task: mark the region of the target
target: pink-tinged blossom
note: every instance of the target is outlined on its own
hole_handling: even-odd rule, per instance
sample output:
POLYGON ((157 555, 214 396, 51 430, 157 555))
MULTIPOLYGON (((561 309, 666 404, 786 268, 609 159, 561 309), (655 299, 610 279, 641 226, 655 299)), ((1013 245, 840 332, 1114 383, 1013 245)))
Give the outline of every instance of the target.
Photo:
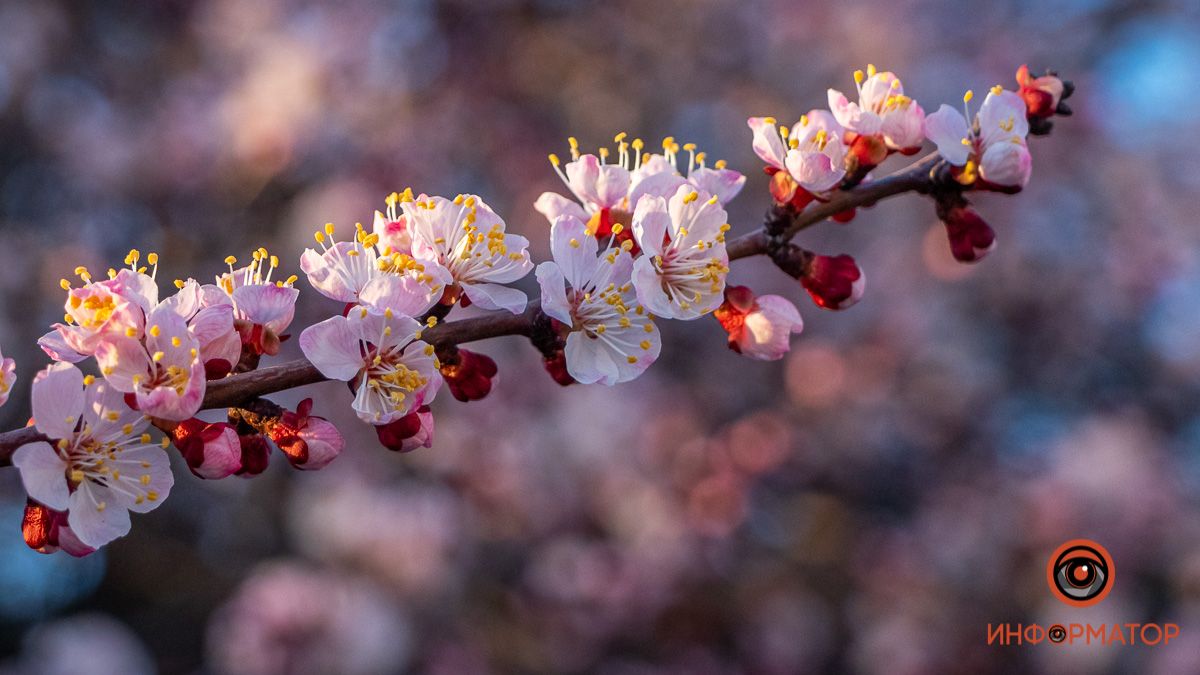
POLYGON ((323 468, 335 459, 344 449, 345 443, 343 436, 332 423, 321 417, 310 415, 313 403, 312 398, 306 398, 298 405, 295 412, 284 411, 277 422, 269 428, 268 435, 285 455, 294 467, 304 470, 315 470, 323 468))
POLYGON ((199 346, 199 357, 204 366, 208 379, 222 377, 230 372, 240 359, 242 342, 235 327, 233 306, 230 298, 214 286, 202 286, 194 280, 176 281, 177 292, 159 304, 170 309, 186 322, 190 333, 195 337, 199 346))
POLYGON ((147 327, 144 342, 131 337, 122 337, 101 343, 95 355, 104 376, 117 390, 134 395, 138 409, 150 416, 168 420, 181 421, 192 417, 200 408, 205 390, 205 369, 200 357, 199 343, 179 314, 167 305, 161 305, 146 315, 147 327))
POLYGON ((412 239, 412 255, 418 262, 438 265, 449 271, 452 281, 452 297, 459 291, 473 304, 488 310, 504 309, 515 314, 524 311, 528 299, 522 291, 503 285, 524 278, 534 268, 527 251, 529 243, 525 237, 506 233, 504 221, 481 199, 473 195, 460 195, 453 199, 422 196, 415 200, 401 202, 412 239))
MULTIPOLYGON (((93 354, 102 341, 118 337, 140 337, 145 326, 145 313, 158 304, 158 290, 153 278, 137 269, 128 268, 110 271, 110 279, 93 282, 86 268, 80 267, 75 271, 86 284, 75 289, 65 278, 60 283, 68 295, 65 305, 65 323, 53 324, 52 331, 38 341, 45 352, 56 360, 77 362, 93 354)), ((133 251, 128 258, 135 266, 139 259, 133 251)), ((157 254, 150 254, 149 258, 157 264, 157 254)))
POLYGON ((775 295, 755 296, 747 286, 731 286, 725 290, 725 301, 714 314, 728 333, 728 345, 730 349, 744 356, 759 360, 779 360, 790 350, 790 336, 803 331, 803 321, 795 305, 783 297, 775 295))
POLYGON ((251 264, 235 270, 236 259, 232 256, 225 259, 231 270, 215 278, 217 285, 205 288, 207 302, 212 305, 223 301, 217 293, 224 294, 233 308, 233 315, 242 343, 248 346, 257 354, 274 355, 278 353, 281 339, 293 319, 298 292, 293 286, 298 277, 294 275, 282 280, 272 280, 273 273, 278 268, 279 259, 261 248, 253 252, 251 264))
POLYGON ((747 120, 747 125, 751 129, 753 138, 752 147, 757 156, 765 162, 768 166, 777 170, 785 170, 788 147, 786 137, 777 125, 777 119, 773 117, 752 117, 747 120))
POLYGON ((869 66, 866 75, 860 70, 854 73, 858 94, 858 102, 851 102, 842 92, 832 89, 827 90, 829 106, 838 123, 848 131, 860 135, 881 137, 890 150, 910 152, 919 148, 923 141, 922 123, 924 118, 924 112, 920 105, 904 94, 902 82, 891 72, 876 72, 874 66, 869 66))
POLYGON ((446 289, 453 281, 450 271, 435 261, 415 259, 407 253, 382 245, 380 235, 367 233, 359 227, 353 240, 339 242, 334 239, 335 227, 328 223, 323 230, 315 233, 315 239, 323 250, 306 249, 301 258, 301 267, 316 290, 327 297, 345 303, 361 304, 377 314, 389 309, 402 316, 420 316, 442 299, 446 289))
MULTIPOLYGON (((975 127, 971 126, 962 112, 944 104, 925 120, 925 135, 937 145, 939 154, 949 163, 962 169, 958 172, 959 180, 966 184, 974 183, 976 175, 987 183, 1006 188, 1021 188, 1028 182, 1031 170, 1031 157, 1025 142, 1029 129, 1025 102, 1019 95, 996 86, 989 92, 975 119, 975 127)), ((972 91, 964 95, 964 109, 973 97, 972 91)))
POLYGON ((813 110, 794 126, 789 139, 789 149, 786 158, 786 167, 789 173, 800 186, 812 193, 821 193, 833 188, 844 178, 846 149, 843 142, 844 130, 831 113, 821 110, 813 110))
POLYGON ((377 275, 377 254, 374 245, 378 238, 370 238, 360 229, 352 240, 336 242, 334 225, 326 224, 323 231, 317 231, 314 236, 321 250, 308 248, 301 254, 301 269, 306 274, 311 285, 321 294, 343 303, 357 303, 359 294, 369 281, 377 275))
POLYGON ((703 195, 688 185, 681 186, 669 200, 648 195, 641 198, 633 215, 632 228, 637 242, 644 254, 634 261, 632 277, 638 301, 655 315, 676 319, 696 319, 721 305, 729 261, 725 246, 725 232, 729 229, 727 214, 716 198, 703 195))
POLYGON ((749 118, 748 124, 753 134, 753 149, 767 165, 767 170, 773 177, 773 193, 777 200, 784 203, 791 200, 790 189, 777 189, 774 184, 784 177, 776 175, 782 172, 791 180, 784 183, 797 184, 809 193, 820 193, 834 189, 844 176, 847 150, 843 140, 845 131, 830 112, 822 110, 814 110, 803 116, 793 127, 776 126, 776 119, 772 117, 749 118))
POLYGON ((408 452, 421 448, 427 448, 432 447, 434 435, 434 419, 429 405, 423 405, 408 414, 387 424, 375 427, 379 441, 387 449, 398 452, 408 452))
POLYGON ((573 216, 588 224, 594 236, 608 237, 612 223, 625 222, 643 195, 650 195, 668 198, 685 184, 714 196, 723 204, 734 198, 744 186, 745 178, 741 173, 726 168, 724 160, 718 161, 711 167, 707 165, 706 155, 690 143, 681 146, 671 137, 664 139, 662 154, 643 153, 644 143, 640 138, 627 143, 626 134, 622 133, 614 137, 618 147, 616 163, 608 163, 609 149, 602 148, 599 155, 579 153, 578 144, 574 138, 570 138, 572 161, 562 164, 556 155, 550 155, 551 163, 574 199, 551 192, 543 193, 533 206, 552 223, 564 215, 573 216), (687 167, 681 169, 680 151, 688 153, 687 167))
POLYGON ((221 479, 234 474, 242 468, 242 450, 237 432, 230 424, 223 422, 208 423, 195 417, 182 422, 169 433, 174 444, 184 458, 193 474, 204 479, 221 479))
POLYGON ((13 386, 16 380, 15 367, 15 362, 13 358, 5 357, 0 352, 0 406, 4 405, 7 401, 10 395, 13 386))
POLYGON ((554 223, 551 230, 551 249, 554 261, 538 265, 537 276, 542 292, 542 309, 546 314, 560 322, 567 333, 564 352, 567 370, 573 379, 582 383, 599 382, 610 385, 634 379, 656 360, 661 348, 660 336, 647 311, 638 303, 631 280, 633 260, 626 248, 610 248, 598 254, 598 243, 579 219, 564 215, 554 223))
MULTIPOLYGON (((396 253, 411 255, 411 248, 412 240, 406 217, 400 211, 398 207, 402 198, 401 194, 393 192, 386 199, 386 212, 375 211, 372 227, 372 233, 378 237, 379 245, 385 255, 396 253)), ((405 196, 411 197, 411 190, 405 190, 405 196)))
POLYGON ((361 308, 345 316, 336 316, 304 329, 300 337, 300 346, 306 357, 322 374, 331 379, 350 382, 355 392, 352 407, 362 421, 377 425, 386 424, 407 415, 410 411, 433 400, 442 381, 432 346, 419 340, 421 325, 409 317, 396 315, 388 309, 382 316, 361 308))
POLYGON ((144 432, 150 420, 124 403, 122 393, 106 381, 85 377, 74 365, 57 362, 36 375, 32 389, 32 406, 37 430, 52 440, 25 444, 13 454, 13 464, 19 469, 26 491, 32 499, 54 511, 67 512, 67 523, 75 537, 87 547, 97 548, 127 533, 130 527, 129 511, 143 513, 155 509, 168 495, 174 481, 166 453, 144 432))

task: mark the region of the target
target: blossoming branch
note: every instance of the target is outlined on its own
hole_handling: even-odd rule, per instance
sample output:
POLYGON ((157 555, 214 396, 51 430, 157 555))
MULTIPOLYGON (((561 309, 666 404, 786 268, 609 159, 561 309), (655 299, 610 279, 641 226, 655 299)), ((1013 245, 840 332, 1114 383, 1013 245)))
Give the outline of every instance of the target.
MULTIPOLYGON (((53 363, 32 377, 32 424, 0 435, 0 460, 18 467, 28 497, 22 532, 30 548, 85 556, 130 530, 132 513, 152 511, 167 498, 174 483, 167 452, 173 445, 195 477, 255 476, 267 468, 274 445, 297 470, 320 469, 338 457, 346 445, 338 428, 314 412, 311 398, 289 411, 262 396, 327 379, 347 382, 351 408, 388 449, 405 452, 433 445, 434 421, 430 405, 443 386, 462 403, 487 397, 500 367, 489 357, 459 345, 505 335, 525 335, 542 355, 548 375, 562 385, 627 382, 651 367, 664 347, 657 322, 714 317, 727 331, 729 348, 750 359, 781 359, 804 323, 793 301, 730 283, 730 260, 762 254, 797 281, 820 309, 839 310, 855 305, 865 291, 865 275, 850 255, 821 255, 791 243, 797 232, 828 219, 849 223, 858 209, 899 193, 917 192, 932 199, 956 260, 973 264, 995 247, 996 235, 967 199, 972 191, 1019 193, 1032 175, 1027 136, 1049 133, 1055 115, 1068 115, 1072 85, 1051 73, 1035 78, 1022 66, 1015 91, 992 87, 975 111, 973 92, 927 116, 894 74, 870 68, 854 73, 857 101, 830 88, 827 109, 810 110, 789 127, 768 116, 748 119, 754 149, 769 176, 771 205, 761 229, 733 238, 724 205, 740 193, 746 177, 688 144, 665 138, 659 152, 648 152, 642 140, 618 133, 611 147, 585 154, 572 137, 569 162, 548 156, 567 193, 544 193, 533 205, 550 223, 551 260, 534 265, 526 238, 508 231, 504 220, 479 195, 430 196, 407 190, 389 195, 368 231, 359 224, 347 237, 327 223, 298 260, 308 285, 329 302, 330 317, 299 332, 298 343, 306 359, 263 367, 291 335, 299 276, 281 276, 282 261, 261 248, 243 265, 232 255, 212 283, 176 279, 174 294, 160 298, 156 254, 130 251, 124 266, 97 280, 82 266, 60 284, 67 295, 64 319, 38 341, 53 363), (928 139, 937 151, 891 175, 876 177, 873 171, 890 154, 916 155, 928 139), (532 272, 541 288, 539 301, 508 285, 532 272), (487 309, 485 316, 447 321, 455 306, 487 309), (227 408, 226 421, 207 422, 195 417, 200 410, 227 408)), ((14 362, 0 355, 0 405, 17 379, 14 362)))

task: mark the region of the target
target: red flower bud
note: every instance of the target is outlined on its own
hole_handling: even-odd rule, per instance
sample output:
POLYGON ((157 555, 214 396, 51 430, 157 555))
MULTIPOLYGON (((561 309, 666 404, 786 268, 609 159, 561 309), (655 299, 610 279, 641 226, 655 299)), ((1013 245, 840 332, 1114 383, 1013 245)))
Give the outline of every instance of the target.
POLYGON ((244 345, 252 354, 273 356, 278 354, 282 339, 272 330, 260 324, 252 323, 243 319, 237 319, 234 323, 235 328, 238 332, 244 345))
POLYGON ((574 378, 568 373, 566 362, 565 353, 560 349, 550 356, 544 357, 543 362, 544 367, 554 381, 563 386, 568 386, 576 382, 574 378))
POLYGON ((242 459, 241 467, 235 474, 245 477, 251 477, 262 473, 268 467, 270 452, 270 448, 265 437, 257 432, 248 434, 239 434, 242 459))
POLYGON ((809 254, 810 258, 800 278, 801 283, 819 307, 834 310, 845 309, 857 303, 861 298, 865 289, 865 276, 852 257, 848 255, 829 256, 809 254))
POLYGON ((888 148, 882 137, 877 134, 868 136, 864 135, 857 135, 849 144, 847 159, 848 174, 865 175, 867 171, 881 163, 888 155, 888 148))
POLYGON ((41 553, 50 554, 60 549, 75 557, 82 557, 92 553, 96 550, 84 544, 74 535, 68 524, 68 513, 54 510, 28 498, 22 524, 23 537, 29 547, 41 553))
POLYGON ((416 410, 403 417, 388 424, 375 427, 380 442, 384 447, 397 452, 408 452, 421 447, 430 448, 433 442, 434 422, 429 406, 423 405, 416 410))
POLYGON ((945 224, 952 254, 956 260, 966 263, 977 262, 987 255, 996 245, 995 231, 966 203, 947 206, 939 206, 939 216, 945 224))
POLYGON ((1026 103, 1027 109, 1027 118, 1049 118, 1055 114, 1064 95, 1065 88, 1063 80, 1051 74, 1033 78, 1027 65, 1021 65, 1016 74, 1016 79, 1019 85, 1019 93, 1026 103))
POLYGON ((309 415, 313 402, 310 397, 298 404, 296 412, 284 411, 277 422, 271 425, 268 434, 285 455, 294 467, 304 470, 314 470, 322 468, 327 465, 341 453, 345 444, 344 439, 336 427, 324 418, 309 415))
POLYGON ((853 208, 833 214, 831 218, 833 221, 844 224, 852 221, 855 217, 857 212, 857 208, 853 208))
POLYGON ((191 418, 180 423, 169 433, 174 444, 186 461, 193 474, 204 479, 219 479, 232 475, 241 469, 243 458, 242 447, 235 429, 226 422, 209 423, 196 418, 191 418))
POLYGON ((771 177, 769 189, 773 199, 778 206, 790 206, 794 211, 798 212, 802 210, 815 198, 813 194, 801 187, 791 176, 788 172, 774 167, 766 167, 766 171, 771 177))
POLYGON ((231 372, 235 364, 231 364, 228 360, 221 358, 215 358, 204 362, 205 374, 205 380, 221 379, 231 372))
POLYGON ((495 361, 488 356, 463 349, 458 349, 456 354, 443 361, 440 370, 445 382, 453 396, 458 400, 464 402, 479 400, 487 396, 492 387, 492 381, 496 376, 498 371, 495 361))

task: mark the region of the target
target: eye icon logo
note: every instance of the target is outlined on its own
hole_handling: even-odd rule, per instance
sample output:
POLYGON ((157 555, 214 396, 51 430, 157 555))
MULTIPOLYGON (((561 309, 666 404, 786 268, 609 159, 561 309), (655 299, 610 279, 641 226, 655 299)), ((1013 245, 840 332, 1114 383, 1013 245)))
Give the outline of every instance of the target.
POLYGON ((1076 539, 1063 544, 1051 555, 1047 570, 1048 583, 1058 599, 1072 606, 1081 607, 1093 605, 1104 599, 1112 588, 1115 569, 1111 556, 1104 547, 1090 540, 1076 539))

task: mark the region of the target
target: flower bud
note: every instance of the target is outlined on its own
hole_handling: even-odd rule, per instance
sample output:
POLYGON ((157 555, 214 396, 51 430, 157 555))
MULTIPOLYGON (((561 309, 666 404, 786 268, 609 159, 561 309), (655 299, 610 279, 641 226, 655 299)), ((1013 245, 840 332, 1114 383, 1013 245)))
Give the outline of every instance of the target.
POLYGON ((485 355, 459 348, 456 353, 442 360, 440 370, 444 380, 452 395, 459 401, 466 402, 483 399, 491 391, 493 378, 497 375, 498 370, 494 360, 485 355))
POLYGON ((344 450, 345 440, 335 425, 323 418, 309 415, 313 402, 310 397, 298 404, 296 412, 284 411, 277 422, 271 425, 268 434, 271 439, 282 451, 294 467, 304 470, 314 470, 324 468, 344 450))
POLYGON ((801 187, 788 171, 778 169, 774 167, 766 167, 765 171, 771 178, 769 190, 775 203, 780 206, 789 206, 795 212, 801 211, 815 198, 813 194, 801 187))
POLYGON ((416 410, 403 417, 388 424, 375 427, 380 443, 388 449, 398 452, 408 452, 421 447, 430 448, 433 442, 434 426, 434 421, 429 405, 423 405, 416 410))
POLYGON ((265 437, 258 433, 250 433, 246 434, 239 434, 239 441, 241 449, 241 467, 235 474, 245 477, 251 477, 261 474, 268 466, 270 454, 270 448, 265 437))
POLYGON ((561 349, 549 356, 544 357, 543 362, 544 368, 550 375, 554 381, 563 386, 568 386, 577 382, 569 373, 567 369, 565 354, 561 349))
POLYGON ((802 257, 798 275, 785 267, 785 271, 789 271, 799 278, 803 286, 809 293, 815 304, 825 309, 838 310, 849 308, 860 300, 865 290, 865 276, 852 257, 848 255, 828 256, 815 254, 797 248, 796 252, 802 257))
POLYGON ((980 260, 995 247, 996 241, 994 230, 964 201, 951 204, 939 204, 938 214, 946 227, 952 254, 956 260, 966 263, 972 263, 980 260))
POLYGON ((854 219, 857 213, 857 208, 851 208, 846 210, 836 213, 831 216, 831 220, 843 224, 848 223, 854 219))
POLYGON ((1031 75, 1027 65, 1021 65, 1016 74, 1016 79, 1019 85, 1019 94, 1025 100, 1028 118, 1048 118, 1056 114, 1058 106, 1067 91, 1063 80, 1051 73, 1036 78, 1031 75))
POLYGON ((56 511, 28 498, 22 524, 23 537, 29 547, 41 553, 50 554, 60 549, 75 557, 82 557, 90 554, 97 550, 82 543, 74 534, 68 525, 68 513, 64 511, 56 511))
POLYGON ((803 322, 795 306, 783 297, 770 295, 756 297, 747 286, 727 286, 724 303, 713 313, 729 335, 728 344, 730 349, 745 356, 759 360, 777 360, 790 350, 789 340, 792 333, 799 333, 803 328, 803 322))
POLYGON ((180 423, 169 434, 175 446, 184 458, 193 474, 204 479, 221 479, 237 473, 242 466, 242 449, 236 430, 226 422, 209 423, 196 418, 191 418, 180 423))
POLYGON ((255 355, 263 355, 274 356, 278 354, 283 339, 269 327, 242 319, 238 319, 234 321, 235 328, 239 334, 246 350, 255 355))
POLYGON ((856 136, 849 146, 847 156, 847 173, 851 175, 865 176, 868 171, 882 162, 888 155, 888 146, 880 135, 860 135, 856 136))

